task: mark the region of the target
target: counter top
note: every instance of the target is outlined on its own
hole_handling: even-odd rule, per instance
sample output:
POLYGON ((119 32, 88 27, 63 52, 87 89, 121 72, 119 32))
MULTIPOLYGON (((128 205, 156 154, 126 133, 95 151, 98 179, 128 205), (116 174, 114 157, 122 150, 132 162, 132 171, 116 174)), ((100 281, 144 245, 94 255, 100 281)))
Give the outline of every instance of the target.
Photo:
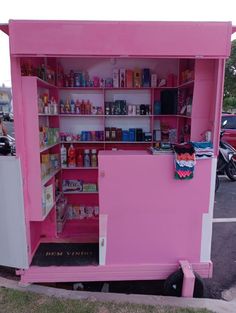
MULTIPOLYGON (((115 150, 117 151, 111 150, 108 150, 104 151, 99 151, 99 155, 102 156, 152 156, 154 155, 148 152, 149 151, 139 150, 115 150)), ((160 151, 162 152, 156 154, 160 155, 173 155, 173 152, 171 151, 160 151)))

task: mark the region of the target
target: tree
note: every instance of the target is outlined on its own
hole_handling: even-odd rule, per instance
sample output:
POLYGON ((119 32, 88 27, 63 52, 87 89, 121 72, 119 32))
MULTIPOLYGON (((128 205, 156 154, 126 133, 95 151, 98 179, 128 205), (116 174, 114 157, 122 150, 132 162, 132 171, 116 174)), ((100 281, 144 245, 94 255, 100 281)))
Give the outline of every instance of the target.
POLYGON ((236 40, 233 40, 232 43, 231 50, 231 54, 229 58, 226 62, 225 71, 225 75, 224 94, 224 105, 223 103, 224 110, 228 110, 231 109, 236 108, 236 40))

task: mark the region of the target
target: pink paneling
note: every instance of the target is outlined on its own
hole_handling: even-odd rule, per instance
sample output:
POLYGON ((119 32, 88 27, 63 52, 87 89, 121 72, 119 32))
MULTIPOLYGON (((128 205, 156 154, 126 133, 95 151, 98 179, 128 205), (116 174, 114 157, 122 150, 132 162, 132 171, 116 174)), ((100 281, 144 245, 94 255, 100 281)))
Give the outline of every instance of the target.
POLYGON ((204 135, 207 130, 213 131, 215 122, 214 117, 212 113, 214 110, 217 91, 216 87, 217 79, 216 72, 217 64, 217 60, 196 60, 195 65, 195 70, 194 93, 192 109, 191 132, 191 140, 196 141, 204 140, 204 135))
POLYGON ((100 212, 108 215, 107 244, 107 251, 106 264, 118 264, 167 263, 176 262, 180 259, 186 259, 192 262, 200 262, 200 253, 202 222, 202 214, 208 212, 211 175, 211 160, 198 161, 194 175, 194 179, 185 181, 174 180, 173 155, 162 155, 154 156, 147 154, 123 152, 100 152, 99 161, 100 172, 104 172, 104 177, 99 176, 99 186, 100 194, 99 198, 100 212))
POLYGON ((227 56, 230 54, 230 47, 229 43, 232 30, 231 22, 122 22, 65 21, 10 21, 9 24, 11 54, 34 54, 38 55, 42 54, 63 55, 110 55, 127 56, 125 55, 143 56, 227 56))
MULTIPOLYGON (((42 224, 39 222, 31 222, 29 223, 30 227, 30 239, 31 245, 30 243, 31 253, 35 252, 35 251, 37 247, 40 242, 40 238, 42 233, 42 224)), ((33 257, 33 256, 34 255, 30 256, 33 257)), ((31 260, 30 261, 31 263, 31 260)))
MULTIPOLYGON (((135 264, 128 265, 120 265, 92 266, 85 266, 75 267, 71 266, 67 267, 57 267, 53 266, 47 267, 31 267, 27 270, 21 271, 21 283, 50 282, 67 282, 90 281, 104 281, 127 280, 150 280, 165 279, 172 273, 177 270, 179 266, 175 263, 155 264, 135 264)), ((212 271, 212 262, 205 263, 195 263, 191 264, 194 270, 203 278, 207 278, 211 277, 212 271)))
MULTIPOLYGON (((91 218, 93 219, 75 220, 68 220, 66 223, 64 227, 62 236, 65 238, 78 238, 85 237, 84 242, 87 242, 86 237, 90 238, 92 237, 95 239, 92 241, 98 242, 99 232, 99 222, 98 218, 91 218)), ((78 241, 81 242, 81 240, 78 241)))
POLYGON ((22 77, 22 96, 23 100, 24 120, 24 125, 25 147, 27 153, 25 153, 26 163, 25 175, 27 180, 27 197, 28 205, 30 209, 30 216, 31 220, 42 220, 42 211, 41 192, 42 188, 41 181, 40 155, 39 142, 39 129, 38 118, 37 95, 37 79, 34 77, 22 77))

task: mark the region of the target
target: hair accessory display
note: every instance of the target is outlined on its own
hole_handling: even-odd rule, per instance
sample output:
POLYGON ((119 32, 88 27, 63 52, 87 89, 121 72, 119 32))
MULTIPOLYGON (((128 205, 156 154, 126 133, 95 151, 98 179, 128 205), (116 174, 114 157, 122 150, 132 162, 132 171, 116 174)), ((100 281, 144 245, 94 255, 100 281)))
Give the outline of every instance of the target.
POLYGON ((183 180, 184 179, 193 179, 194 167, 196 163, 194 147, 192 143, 188 143, 186 144, 182 144, 176 145, 174 146, 175 156, 175 178, 183 180))
POLYGON ((196 158, 199 159, 207 159, 213 157, 214 155, 212 142, 208 141, 203 141, 205 142, 192 142, 193 145, 195 149, 196 153, 196 158))

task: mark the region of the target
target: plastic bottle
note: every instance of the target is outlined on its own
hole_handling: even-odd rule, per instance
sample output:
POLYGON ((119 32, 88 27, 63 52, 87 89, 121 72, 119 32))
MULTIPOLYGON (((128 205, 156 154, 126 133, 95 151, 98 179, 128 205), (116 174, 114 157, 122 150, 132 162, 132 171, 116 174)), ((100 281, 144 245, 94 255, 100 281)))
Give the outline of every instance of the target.
POLYGON ((90 154, 89 156, 90 150, 89 149, 85 149, 84 152, 84 167, 90 167, 90 154))
POLYGON ((76 151, 73 145, 74 144, 71 144, 68 150, 68 167, 75 167, 76 165, 76 151))
POLYGON ((70 108, 71 113, 74 114, 75 112, 75 103, 73 99, 71 99, 70 108))
POLYGON ((91 163, 91 167, 97 167, 97 153, 96 149, 92 149, 91 163))
POLYGON ((79 151, 77 155, 77 167, 83 167, 83 155, 81 151, 79 151))
POLYGON ((62 144, 61 149, 61 166, 62 168, 66 168, 67 166, 67 151, 66 147, 62 144))

